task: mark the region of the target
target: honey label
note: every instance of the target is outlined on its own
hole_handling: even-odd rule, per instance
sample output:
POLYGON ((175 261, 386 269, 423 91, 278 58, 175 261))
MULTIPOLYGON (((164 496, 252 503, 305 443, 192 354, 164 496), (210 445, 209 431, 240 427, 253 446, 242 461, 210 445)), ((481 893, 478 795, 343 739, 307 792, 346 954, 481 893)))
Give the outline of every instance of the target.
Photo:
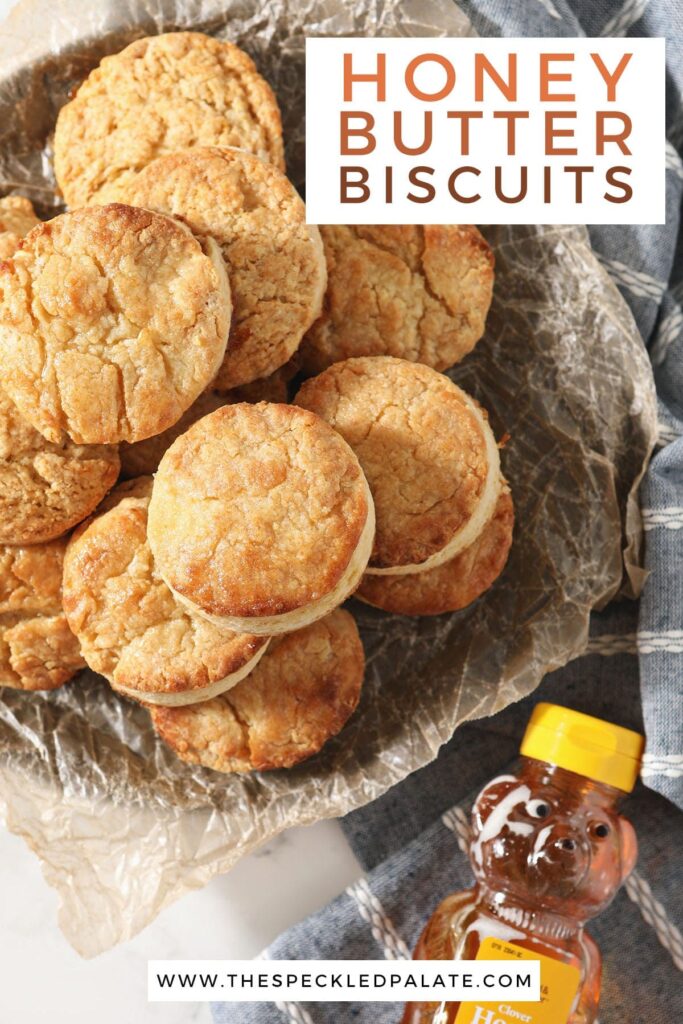
POLYGON ((463 1002, 459 1008, 454 1024, 567 1024, 580 983, 580 973, 578 968, 497 938, 488 937, 483 940, 477 953, 476 960, 540 961, 540 1002, 503 1001, 489 1002, 463 1002))

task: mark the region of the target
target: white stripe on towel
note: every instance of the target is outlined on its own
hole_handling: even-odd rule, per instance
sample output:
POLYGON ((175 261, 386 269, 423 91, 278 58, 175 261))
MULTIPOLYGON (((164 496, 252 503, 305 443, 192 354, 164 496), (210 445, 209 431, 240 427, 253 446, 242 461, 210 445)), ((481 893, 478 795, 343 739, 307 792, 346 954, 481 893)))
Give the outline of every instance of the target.
POLYGON ((648 882, 638 872, 633 872, 626 882, 625 887, 629 897, 639 909, 643 918, 654 930, 660 943, 670 954, 675 965, 679 970, 683 970, 683 937, 680 931, 669 919, 662 904, 655 898, 648 882))
MULTIPOLYGON (((313 1024, 313 1020, 308 1012, 300 1003, 292 1001, 275 1001, 275 1006, 290 1024, 313 1024)), ((267 949, 256 956, 253 960, 271 960, 267 949)))
POLYGON ((346 889, 347 894, 356 902, 360 916, 369 924, 374 939, 382 947, 386 960, 402 960, 411 958, 410 952, 406 944, 398 933, 379 900, 372 892, 366 879, 362 878, 346 889))
POLYGON ((667 286, 650 275, 632 268, 620 261, 606 258, 596 253, 599 261, 608 271, 616 283, 637 297, 650 298, 659 301, 667 286))
POLYGON ((672 121, 667 132, 667 136, 674 147, 679 147, 683 141, 683 107, 680 107, 678 113, 672 121))
POLYGON ((671 530, 677 530, 683 527, 683 506, 669 506, 657 509, 653 508, 650 509, 646 508, 642 509, 643 527, 645 531, 649 531, 659 527, 671 530))
POLYGON ((643 766, 641 772, 641 777, 646 778, 657 776, 662 776, 668 778, 679 778, 683 776, 683 754, 668 754, 646 753, 643 757, 643 766))
POLYGON ((442 822, 456 837, 460 850, 466 855, 468 854, 469 846, 471 839, 471 828, 469 819, 465 812, 458 806, 454 806, 442 815, 442 822))
POLYGON ((291 1024, 313 1024, 313 1020, 307 1010, 299 1003, 291 1001, 281 1002, 283 1001, 276 1001, 275 1006, 291 1024))
POLYGON ((624 634, 606 634, 590 638, 584 653, 588 655, 592 655, 611 656, 621 654, 638 654, 636 634, 630 633, 624 634))
POLYGON ((671 142, 667 141, 666 144, 666 167, 674 171, 678 177, 683 178, 683 162, 678 152, 671 142))
POLYGON ((642 630, 638 632, 637 636, 638 654, 650 654, 662 651, 673 653, 683 653, 683 630, 671 630, 658 632, 642 630))
POLYGON ((658 430, 658 436, 657 441, 659 445, 663 447, 676 441, 679 437, 683 436, 676 431, 675 428, 663 423, 659 423, 658 430))
POLYGON ((544 8, 548 14, 555 19, 561 21, 562 17, 551 0, 537 0, 544 8))
POLYGON ((651 348, 651 360, 657 367, 663 363, 671 345, 679 336, 683 327, 683 312, 677 304, 664 318, 659 325, 656 336, 651 348))
POLYGON ((621 10, 610 19, 603 28, 600 35, 604 37, 625 36, 629 28, 641 18, 648 4, 649 0, 627 0, 621 10))

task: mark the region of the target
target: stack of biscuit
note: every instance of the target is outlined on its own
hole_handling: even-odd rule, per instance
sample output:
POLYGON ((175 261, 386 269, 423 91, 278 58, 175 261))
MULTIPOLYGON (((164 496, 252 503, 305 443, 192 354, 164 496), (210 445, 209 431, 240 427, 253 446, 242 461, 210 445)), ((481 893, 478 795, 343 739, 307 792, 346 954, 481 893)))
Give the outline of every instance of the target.
POLYGON ((304 204, 286 177, 280 115, 275 97, 249 57, 232 44, 187 31, 142 39, 102 61, 59 114, 55 135, 55 172, 68 211, 43 224, 23 196, 0 199, 0 355, 4 369, 0 399, 0 684, 26 690, 58 688, 87 663, 121 695, 147 706, 157 734, 185 761, 228 773, 290 767, 315 753, 343 727, 359 702, 364 670, 363 649, 355 621, 341 606, 351 594, 382 610, 407 615, 435 615, 464 608, 490 587, 504 567, 512 537, 512 502, 486 412, 441 372, 462 359, 482 336, 493 287, 493 257, 481 234, 471 226, 314 227, 306 223, 304 204), (305 378, 291 404, 292 379, 305 378))

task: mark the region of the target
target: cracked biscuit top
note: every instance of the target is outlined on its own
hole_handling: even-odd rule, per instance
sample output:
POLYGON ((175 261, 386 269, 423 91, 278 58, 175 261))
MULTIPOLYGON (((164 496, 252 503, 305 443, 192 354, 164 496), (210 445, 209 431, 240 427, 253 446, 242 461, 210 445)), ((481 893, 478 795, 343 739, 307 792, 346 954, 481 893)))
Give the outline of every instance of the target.
POLYGON ((0 546, 0 685, 28 691, 55 689, 66 682, 85 665, 79 650, 78 641, 68 627, 61 600, 62 569, 66 540, 58 540, 26 547, 0 546))
POLYGON ((375 504, 376 532, 370 567, 385 569, 423 563, 445 548, 472 518, 484 497, 490 472, 489 455, 482 427, 482 416, 471 399, 447 377, 425 366, 387 357, 369 357, 342 361, 302 385, 295 402, 315 413, 337 430, 356 453, 369 483, 375 504))
POLYGON ((160 573, 173 589, 209 614, 221 617, 275 616, 292 612, 324 597, 345 577, 372 512, 367 484, 356 457, 341 436, 311 412, 284 404, 228 405, 197 422, 167 450, 156 473, 149 517, 149 539, 160 573))
POLYGON ((220 697, 191 707, 150 709, 155 730, 182 760, 222 772, 243 772, 291 767, 318 752, 327 740, 340 731, 358 704, 364 671, 363 649, 354 620, 348 612, 338 609, 322 619, 294 633, 273 639, 267 652, 248 678, 220 697))
POLYGON ((209 686, 242 669, 267 643, 266 638, 221 631, 179 603, 156 571, 146 535, 148 505, 152 487, 150 476, 123 485, 119 504, 107 503, 109 509, 76 532, 68 545, 64 568, 64 605, 69 623, 80 642, 83 655, 92 669, 107 677, 115 689, 135 690, 142 700, 146 694, 187 692, 209 686))
POLYGON ((116 446, 78 446, 67 438, 56 444, 46 441, 22 416, 4 392, 0 390, 0 544, 29 544, 51 540, 61 535, 88 516, 116 481, 119 470, 119 459, 116 446))
POLYGON ((204 416, 228 403, 230 398, 208 389, 201 394, 177 422, 159 434, 131 444, 124 442, 120 445, 121 474, 124 480, 154 474, 164 453, 176 439, 184 433, 191 425, 204 416))
POLYGON ((59 113, 55 134, 55 173, 66 202, 72 207, 115 199, 115 190, 154 159, 169 152, 196 145, 240 147, 284 170, 284 159, 280 113, 275 96, 249 56, 232 43, 191 32, 177 32, 139 39, 118 53, 104 58, 79 88, 75 96, 59 113))
POLYGON ((35 214, 32 204, 28 199, 20 196, 8 196, 0 199, 0 260, 6 259, 14 254, 24 236, 41 222, 35 214))
POLYGON ((493 289, 493 254, 476 227, 460 225, 446 226, 337 226, 321 227, 328 272, 328 284, 322 315, 305 336, 301 349, 305 370, 315 374, 337 361, 356 356, 389 355, 426 364, 440 371, 451 367, 470 352, 483 333, 493 289))
POLYGON ((121 474, 124 479, 153 474, 156 470, 163 455, 170 445, 194 423, 202 417, 231 402, 287 402, 287 383, 277 372, 271 376, 225 393, 209 390, 203 392, 177 422, 162 433, 132 444, 124 442, 120 445, 121 474))
POLYGON ((503 485, 494 514, 475 541, 452 559, 433 569, 416 574, 388 576, 365 575, 356 594, 358 598, 385 611, 411 616, 436 615, 463 609, 488 590, 503 570, 511 547, 514 518, 513 501, 507 486, 503 485))
POLYGON ((82 209, 58 217, 32 230, 12 259, 0 263, 0 357, 4 366, 3 386, 26 419, 50 441, 60 443, 66 435, 79 444, 97 444, 139 440, 162 431, 176 421, 212 379, 223 359, 231 312, 228 280, 218 247, 207 241, 207 253, 186 227, 158 214, 116 204, 82 209))
POLYGON ((214 386, 227 390, 270 374, 289 360, 309 327, 320 314, 326 281, 326 268, 319 228, 306 224, 304 203, 286 177, 281 172, 250 154, 231 149, 197 148, 164 156, 143 170, 116 195, 124 202, 178 217, 199 237, 211 237, 220 245, 228 270, 234 308, 228 350, 214 386))

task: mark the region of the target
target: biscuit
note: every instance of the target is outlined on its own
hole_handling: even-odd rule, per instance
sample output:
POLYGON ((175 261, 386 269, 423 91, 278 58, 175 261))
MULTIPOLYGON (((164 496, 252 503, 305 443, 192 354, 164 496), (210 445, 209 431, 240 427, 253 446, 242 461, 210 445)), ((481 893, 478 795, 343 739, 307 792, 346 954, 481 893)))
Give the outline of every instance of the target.
POLYGON ((488 590, 501 573, 506 563, 511 545, 514 519, 513 503, 508 487, 504 486, 500 493, 494 514, 475 541, 452 559, 433 569, 416 574, 391 576, 365 575, 355 595, 360 600, 388 612, 413 616, 437 615, 465 608, 488 590))
POLYGON ((367 565, 374 534, 374 511, 369 489, 357 458, 340 435, 312 413, 285 404, 242 404, 226 406, 198 421, 165 452, 156 475, 149 512, 148 537, 159 573, 179 598, 223 627, 264 635, 296 630, 328 614, 355 589, 367 565))
POLYGON ((34 227, 40 223, 29 200, 20 196, 8 196, 0 199, 0 261, 12 256, 18 247, 23 237, 34 227))
POLYGON ((82 653, 90 667, 106 677, 117 692, 147 702, 174 706, 209 699, 233 686, 251 670, 264 652, 268 642, 266 638, 221 631, 179 603, 157 573, 146 536, 147 514, 152 485, 150 476, 123 486, 120 501, 77 531, 69 543, 64 566, 64 608, 71 628, 80 641, 82 653))
POLYGON ((284 171, 284 159, 280 113, 272 89, 258 73, 252 60, 234 44, 189 31, 138 39, 119 53, 105 57, 79 88, 75 96, 59 113, 55 132, 54 155, 55 176, 66 201, 71 207, 115 199, 116 189, 158 156, 194 145, 235 146, 253 153, 284 171))
POLYGON ((318 752, 326 741, 342 729, 358 704, 364 671, 363 649, 354 620, 348 612, 338 609, 314 624, 298 632, 274 639, 265 656, 249 677, 225 695, 193 707, 180 709, 154 708, 151 712, 154 729, 182 760, 222 772, 243 772, 291 767, 318 752))
POLYGON ((3 386, 26 419, 49 441, 60 444, 66 435, 80 445, 136 441, 160 432, 175 422, 216 375, 224 354, 231 312, 228 281, 218 246, 206 239, 206 252, 185 226, 158 214, 117 204, 103 207, 90 207, 65 214, 32 230, 13 258, 0 264, 0 358, 4 367, 3 386))
POLYGON ((196 421, 226 404, 233 402, 253 402, 266 401, 279 403, 287 401, 287 382, 276 373, 270 377, 258 380, 229 392, 224 393, 208 390, 200 395, 193 404, 173 426, 159 434, 132 444, 124 442, 120 445, 121 475, 124 480, 155 473, 161 459, 168 447, 196 421))
POLYGON ((116 481, 119 470, 119 457, 115 446, 79 446, 67 439, 59 444, 48 443, 21 415, 9 398, 0 389, 0 544, 31 544, 55 539, 88 516, 116 481))
POLYGON ((483 410, 447 377, 426 366, 390 357, 365 357, 340 362, 304 384, 296 397, 296 404, 313 411, 338 431, 354 450, 367 477, 376 507, 376 535, 368 573, 418 573, 446 562, 474 541, 492 514, 500 488, 499 450, 483 410))
POLYGON ((264 378, 225 393, 209 390, 201 394, 193 404, 173 426, 159 434, 132 444, 124 442, 120 445, 121 474, 123 479, 130 479, 155 473, 161 459, 168 447, 196 421, 226 404, 233 402, 254 402, 265 401, 282 403, 287 401, 288 390, 286 381, 277 372, 268 378, 264 378))
POLYGON ((61 601, 62 569, 66 540, 58 540, 30 546, 0 546, 0 686, 29 691, 56 689, 73 677, 85 664, 80 653, 77 640, 68 627, 61 601))
POLYGON ((438 370, 445 370, 461 360, 482 336, 492 295, 494 258, 489 246, 475 227, 462 225, 444 226, 321 226, 328 271, 328 284, 323 313, 304 338, 301 349, 305 371, 317 374, 334 362, 357 356, 389 355, 427 364, 438 370))
POLYGON ((177 422, 161 433, 131 444, 123 442, 120 447, 121 475, 124 480, 154 474, 164 453, 176 439, 184 433, 193 423, 229 402, 231 398, 209 390, 202 393, 177 422))
POLYGON ((305 206, 290 182, 278 170, 247 153, 229 149, 195 148, 160 158, 140 172, 119 194, 121 201, 178 217, 200 238, 212 238, 220 245, 228 270, 234 307, 234 312, 226 356, 213 387, 229 390, 272 373, 290 359, 304 334, 320 314, 326 282, 326 269, 319 229, 305 222, 305 206))

